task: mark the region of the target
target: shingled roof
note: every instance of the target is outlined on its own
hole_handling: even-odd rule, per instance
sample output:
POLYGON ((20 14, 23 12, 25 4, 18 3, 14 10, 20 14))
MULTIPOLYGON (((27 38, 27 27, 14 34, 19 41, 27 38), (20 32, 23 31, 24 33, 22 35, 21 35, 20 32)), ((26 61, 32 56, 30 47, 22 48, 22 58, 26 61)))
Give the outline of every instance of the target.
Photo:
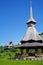
POLYGON ((39 43, 35 42, 33 43, 27 43, 19 45, 18 45, 14 48, 24 48, 22 47, 27 48, 25 47, 29 48, 34 47, 35 48, 40 47, 38 48, 42 47, 41 48, 43 47, 43 43, 39 43))
POLYGON ((36 30, 35 27, 29 27, 27 31, 22 40, 22 41, 33 40, 42 40, 41 36, 39 34, 36 30))
POLYGON ((16 48, 22 48, 29 47, 27 48, 37 47, 35 48, 39 47, 43 47, 43 39, 42 38, 37 31, 35 27, 36 22, 34 18, 33 19, 32 9, 32 5, 30 8, 30 18, 27 23, 28 27, 26 34, 24 36, 21 41, 21 44, 16 46, 16 48))

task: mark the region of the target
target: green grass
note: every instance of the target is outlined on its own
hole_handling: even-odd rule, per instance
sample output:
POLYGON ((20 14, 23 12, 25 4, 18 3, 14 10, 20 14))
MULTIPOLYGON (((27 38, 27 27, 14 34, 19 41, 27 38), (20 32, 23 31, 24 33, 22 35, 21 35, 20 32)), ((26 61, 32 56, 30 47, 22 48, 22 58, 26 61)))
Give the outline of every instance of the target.
POLYGON ((0 65, 43 65, 43 62, 41 61, 35 61, 23 60, 7 60, 3 59, 5 60, 0 60, 0 65))
POLYGON ((20 50, 16 50, 16 52, 15 51, 15 49, 6 50, 5 51, 1 45, 0 50, 0 65, 43 65, 43 61, 36 61, 24 60, 8 60, 8 58, 14 58, 15 57, 15 53, 17 53, 19 52, 20 54, 20 50))

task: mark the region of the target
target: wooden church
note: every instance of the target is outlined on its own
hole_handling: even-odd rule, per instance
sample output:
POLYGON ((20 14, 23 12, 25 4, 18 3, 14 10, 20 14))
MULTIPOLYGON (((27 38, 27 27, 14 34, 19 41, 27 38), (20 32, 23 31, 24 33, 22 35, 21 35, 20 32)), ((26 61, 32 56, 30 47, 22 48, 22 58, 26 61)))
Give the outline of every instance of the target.
POLYGON ((35 27, 36 22, 35 19, 33 18, 32 6, 30 6, 30 19, 27 21, 27 26, 28 26, 28 28, 26 34, 24 35, 23 39, 20 41, 21 44, 17 45, 17 46, 15 46, 15 48, 19 48, 21 50, 21 54, 24 56, 29 56, 29 50, 34 49, 35 50, 35 56, 38 56, 39 55, 39 56, 43 54, 43 40, 42 38, 37 31, 35 27), (38 54, 37 52, 39 48, 41 50, 41 53, 38 54), (23 50, 26 49, 26 53, 24 53, 24 55, 23 54, 23 50), (27 54, 26 54, 27 53, 27 54))

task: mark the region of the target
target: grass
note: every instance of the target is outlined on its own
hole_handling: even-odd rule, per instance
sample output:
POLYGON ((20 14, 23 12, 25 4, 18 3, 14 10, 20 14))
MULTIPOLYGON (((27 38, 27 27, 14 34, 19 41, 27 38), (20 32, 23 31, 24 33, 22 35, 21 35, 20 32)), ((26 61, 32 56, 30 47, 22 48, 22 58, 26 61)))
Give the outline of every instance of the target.
MULTIPOLYGON (((15 56, 15 51, 14 53, 15 49, 11 49, 6 51, 6 50, 3 49, 3 47, 0 47, 0 65, 43 65, 43 61, 36 61, 24 60, 8 60, 8 58, 14 58, 15 56)), ((16 50, 17 54, 19 51, 20 50, 16 50)))
POLYGON ((2 59, 4 60, 1 59, 0 61, 0 65, 43 65, 43 62, 41 61, 35 61, 23 60, 10 60, 2 59))

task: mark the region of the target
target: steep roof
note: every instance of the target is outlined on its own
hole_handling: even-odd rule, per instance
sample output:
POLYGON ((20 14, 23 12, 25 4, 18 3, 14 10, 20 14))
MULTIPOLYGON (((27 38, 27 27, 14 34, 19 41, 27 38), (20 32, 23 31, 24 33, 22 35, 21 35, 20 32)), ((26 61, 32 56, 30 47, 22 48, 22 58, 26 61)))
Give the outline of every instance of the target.
POLYGON ((37 31, 35 27, 35 19, 33 18, 32 7, 31 5, 30 10, 30 18, 27 23, 28 24, 28 28, 26 33, 21 41, 21 44, 14 47, 17 48, 35 48, 40 47, 38 48, 43 48, 43 39, 42 38, 37 31), (31 41, 32 41, 32 42, 31 43, 31 41), (24 45, 24 43, 25 43, 25 44, 24 45))
POLYGON ((40 35, 42 38, 43 40, 43 35, 40 35))
POLYGON ((34 26, 28 28, 26 33, 23 38, 22 41, 33 40, 42 40, 41 36, 40 36, 34 26))
POLYGON ((26 33, 23 38, 22 41, 35 40, 42 40, 41 36, 40 36, 35 28, 35 22, 36 22, 34 18, 33 19, 32 7, 31 5, 30 8, 30 18, 27 23, 28 24, 28 28, 26 33))

